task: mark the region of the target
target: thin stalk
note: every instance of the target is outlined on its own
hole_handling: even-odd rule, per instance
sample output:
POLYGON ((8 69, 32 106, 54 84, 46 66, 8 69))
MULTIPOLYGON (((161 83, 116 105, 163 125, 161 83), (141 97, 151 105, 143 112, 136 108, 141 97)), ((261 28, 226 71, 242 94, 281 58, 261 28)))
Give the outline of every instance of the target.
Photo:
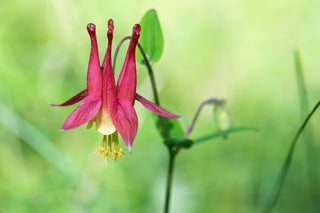
MULTIPOLYGON (((160 106, 160 104, 157 92, 155 79, 154 76, 152 68, 148 59, 142 47, 138 41, 137 45, 144 59, 145 64, 147 68, 149 76, 151 83, 153 93, 155 101, 156 104, 160 106)), ((131 39, 131 36, 126 36, 120 41, 116 48, 113 63, 113 69, 115 69, 116 63, 116 61, 120 48, 125 41, 131 39)))
MULTIPOLYGON (((171 193, 173 174, 174 170, 175 158, 180 149, 179 147, 175 147, 167 146, 168 147, 169 155, 169 164, 167 178, 166 189, 165 202, 164 213, 168 213, 169 211, 171 193)), ((152 68, 148 59, 142 47, 139 42, 137 44, 142 56, 143 56, 146 67, 147 67, 149 78, 151 82, 152 89, 155 101, 156 104, 160 106, 160 103, 158 95, 157 90, 156 84, 152 68)), ((161 126, 162 130, 162 134, 165 139, 169 138, 169 133, 167 128, 163 117, 159 116, 159 122, 161 126)))
POLYGON ((184 138, 188 138, 190 133, 191 133, 198 117, 203 107, 208 104, 212 104, 220 102, 224 102, 224 100, 220 99, 212 98, 214 99, 208 99, 208 100, 203 102, 198 109, 191 124, 188 128, 187 132, 185 133, 184 138))
POLYGON ((274 190, 270 197, 269 201, 264 208, 262 212, 267 213, 272 212, 273 209, 278 200, 281 191, 288 173, 289 167, 290 167, 295 148, 296 145, 299 137, 305 128, 309 120, 320 105, 320 101, 318 101, 318 102, 313 109, 309 114, 300 127, 295 136, 292 142, 285 161, 282 167, 281 171, 277 180, 274 187, 274 190))
MULTIPOLYGON (((155 102, 159 107, 160 105, 160 103, 157 91, 156 83, 155 80, 152 68, 148 59, 142 47, 139 42, 137 44, 142 56, 143 56, 146 67, 147 67, 149 78, 150 79, 153 93, 155 102)), ((165 124, 164 118, 159 115, 159 122, 161 126, 162 130, 162 134, 165 139, 169 138, 169 133, 167 128, 165 124)))
MULTIPOLYGON (((319 184, 318 167, 317 150, 315 146, 313 130, 312 125, 309 125, 306 129, 303 135, 306 155, 306 162, 307 170, 310 181, 310 185, 311 197, 313 201, 314 207, 316 212, 320 212, 319 197, 319 184)), ((299 94, 300 104, 301 120, 303 121, 304 117, 307 113, 309 108, 308 101, 308 96, 303 73, 303 68, 300 55, 298 50, 294 51, 295 72, 296 70, 297 85, 299 94)))
MULTIPOLYGON (((169 209, 170 200, 171 194, 172 181, 173 177, 175 158, 176 154, 179 152, 180 148, 178 147, 166 146, 168 147, 169 155, 169 165, 167 177, 166 194, 165 200, 165 204, 164 213, 168 213, 169 209)), ((140 51, 142 56, 144 59, 144 64, 146 65, 148 72, 149 78, 151 82, 152 89, 154 98, 156 104, 160 106, 160 102, 159 99, 155 80, 153 71, 149 61, 142 47, 138 41, 137 45, 140 51)), ((164 118, 160 116, 159 117, 159 122, 161 126, 162 130, 162 134, 165 139, 169 138, 169 132, 165 124, 164 118)), ((128 36, 122 39, 119 43, 116 49, 113 62, 113 67, 115 71, 115 69, 116 61, 119 50, 124 41, 128 40, 132 37, 128 36)))
POLYGON ((125 41, 131 39, 131 36, 127 36, 125 37, 121 40, 117 46, 116 50, 115 51, 113 62, 113 69, 115 72, 116 62, 116 61, 120 48, 125 41))
POLYGON ((174 167, 175 161, 175 157, 179 150, 179 148, 175 147, 168 147, 169 155, 169 164, 167 178, 166 194, 165 198, 165 202, 164 213, 168 213, 169 211, 170 202, 171 194, 172 181, 173 177, 174 167))
MULTIPOLYGON (((152 68, 148 59, 142 47, 138 41, 137 45, 144 59, 144 61, 148 71, 149 78, 151 82, 152 89, 155 102, 159 107, 160 105, 160 103, 158 95, 157 90, 156 84, 152 68)), ((119 50, 122 44, 127 40, 131 39, 131 36, 126 36, 121 40, 117 46, 114 57, 113 64, 113 69, 115 70, 117 55, 118 57, 119 50)), ((159 116, 159 122, 162 130, 162 134, 165 139, 168 138, 169 138, 169 133, 167 128, 166 127, 165 122, 163 117, 159 116)))
POLYGON ((155 79, 154 76, 152 68, 148 59, 142 47, 138 41, 137 45, 144 59, 145 64, 147 68, 149 76, 151 83, 153 93, 155 101, 156 104, 159 105, 160 105, 160 104, 157 92, 155 79))

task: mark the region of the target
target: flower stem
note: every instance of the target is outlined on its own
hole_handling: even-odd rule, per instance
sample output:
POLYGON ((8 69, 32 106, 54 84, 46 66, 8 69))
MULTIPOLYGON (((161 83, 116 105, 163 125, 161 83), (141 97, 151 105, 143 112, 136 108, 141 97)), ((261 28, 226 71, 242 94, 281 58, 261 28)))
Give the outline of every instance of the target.
MULTIPOLYGON (((165 204, 164 213, 168 213, 171 193, 172 180, 173 176, 175 159, 176 154, 180 151, 180 147, 172 146, 166 146, 168 147, 169 155, 169 165, 167 177, 166 195, 165 200, 165 204)), ((160 106, 159 96, 158 96, 156 84, 153 71, 150 63, 142 47, 138 41, 137 45, 140 51, 142 56, 144 59, 144 64, 146 65, 148 72, 149 78, 151 82, 152 89, 155 103, 159 106, 160 106)), ((169 137, 169 132, 166 125, 165 126, 165 121, 163 117, 159 116, 159 121, 162 131, 162 135, 164 139, 170 138, 169 137)), ((116 49, 114 57, 113 66, 113 67, 115 71, 116 60, 119 50, 124 41, 128 40, 132 37, 128 36, 127 36, 120 41, 116 49)))
MULTIPOLYGON (((169 164, 167 178, 165 201, 164 213, 168 213, 169 212, 169 208, 171 193, 171 189, 173 176, 175 159, 176 154, 178 153, 180 149, 179 147, 171 146, 166 146, 168 147, 169 155, 169 164)), ((137 43, 139 49, 144 59, 144 62, 147 68, 149 77, 150 79, 155 102, 160 107, 160 103, 156 87, 156 84, 152 68, 148 59, 140 43, 137 43)), ((162 130, 162 134, 165 139, 169 138, 169 133, 167 128, 163 117, 159 116, 159 122, 161 126, 162 130)))
POLYGON ((169 147, 168 145, 169 157, 169 164, 167 178, 166 194, 165 197, 165 204, 164 213, 168 213, 169 212, 169 208, 171 193, 172 180, 173 176, 174 169, 175 157, 179 150, 179 148, 175 147, 169 147))
POLYGON ((121 40, 117 46, 116 50, 115 51, 113 62, 113 64, 112 64, 114 72, 115 72, 116 62, 117 57, 121 46, 126 40, 130 40, 131 38, 131 36, 127 36, 125 37, 121 40))
MULTIPOLYGON (((156 87, 156 84, 152 68, 148 59, 142 47, 138 41, 137 45, 144 59, 144 64, 146 65, 148 72, 149 77, 151 82, 152 89, 155 102, 159 107, 160 105, 160 103, 156 87)), ((117 46, 114 57, 113 64, 113 68, 115 72, 116 61, 118 54, 120 48, 123 43, 131 38, 131 36, 126 36, 121 40, 117 46)), ((169 133, 167 128, 166 127, 165 122, 163 117, 159 116, 159 122, 162 130, 162 134, 165 139, 169 138, 169 133)))
MULTIPOLYGON (((142 47, 138 41, 137 45, 144 59, 144 62, 147 68, 149 77, 151 82, 152 89, 155 101, 155 102, 159 107, 160 105, 160 103, 157 91, 156 84, 152 68, 148 59, 142 47)), ((161 126, 162 132, 162 134, 165 139, 169 138, 169 133, 167 128, 165 124, 164 118, 159 115, 159 122, 161 126)))
MULTIPOLYGON (((142 47, 138 41, 137 45, 140 51, 142 56, 143 56, 145 65, 146 65, 151 83, 153 93, 155 101, 156 104, 159 105, 161 105, 160 104, 157 92, 155 80, 152 68, 148 59, 142 47)), ((126 36, 121 40, 117 46, 114 57, 113 64, 113 69, 115 69, 116 61, 119 51, 119 50, 121 46, 126 40, 130 40, 131 36, 126 36)))
POLYGON ((199 107, 197 111, 191 124, 188 128, 187 132, 185 133, 184 138, 188 138, 193 129, 193 128, 200 113, 203 107, 208 104, 212 104, 219 103, 219 102, 223 103, 226 101, 222 99, 211 98, 213 99, 209 99, 203 102, 199 107))

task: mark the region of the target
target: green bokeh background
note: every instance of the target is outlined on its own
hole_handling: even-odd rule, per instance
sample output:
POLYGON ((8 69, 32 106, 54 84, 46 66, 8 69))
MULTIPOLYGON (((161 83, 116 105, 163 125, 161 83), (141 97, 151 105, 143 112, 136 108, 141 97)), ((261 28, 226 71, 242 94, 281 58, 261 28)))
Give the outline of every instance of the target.
MULTIPOLYGON (((173 186, 171 212, 259 212, 264 204, 284 160, 292 139, 301 122, 300 110, 293 55, 294 49, 299 49, 302 59, 310 109, 319 99, 320 1, 311 0, 255 1, 251 0, 155 1, 140 0, 134 1, 97 1, 53 0, 49 1, 27 0, 0 1, 0 212, 162 212, 163 207, 168 154, 154 125, 154 117, 137 102, 136 107, 139 119, 139 130, 133 145, 133 154, 125 153, 125 158, 116 162, 103 160, 93 154, 103 137, 93 129, 87 130, 84 126, 74 130, 59 132, 62 123, 74 107, 52 108, 46 103, 63 101, 85 88, 90 44, 85 25, 90 22, 96 23, 99 49, 102 58, 106 45, 106 20, 113 17, 115 23, 114 46, 125 36, 129 35, 133 24, 137 23, 148 9, 153 8, 157 10, 164 35, 165 48, 162 58, 154 67, 162 106, 183 116, 180 120, 184 128, 188 125, 201 102, 212 97, 227 99, 234 126, 258 127, 259 132, 247 132, 232 134, 227 140, 219 139, 200 144, 180 153, 177 159, 173 186)), ((313 193, 320 191, 309 181, 308 168, 319 171, 314 162, 309 162, 302 139, 297 146, 288 178, 274 212, 319 212, 313 201, 313 193)), ((212 115, 212 110, 208 106, 202 113, 190 138, 197 138, 217 131, 212 115)), ((145 67, 138 65, 138 92, 152 100, 152 94, 145 67)), ((315 135, 315 151, 319 153, 319 133, 320 116, 317 112, 311 121, 315 135)), ((126 47, 120 51, 116 73, 120 70, 126 47)))

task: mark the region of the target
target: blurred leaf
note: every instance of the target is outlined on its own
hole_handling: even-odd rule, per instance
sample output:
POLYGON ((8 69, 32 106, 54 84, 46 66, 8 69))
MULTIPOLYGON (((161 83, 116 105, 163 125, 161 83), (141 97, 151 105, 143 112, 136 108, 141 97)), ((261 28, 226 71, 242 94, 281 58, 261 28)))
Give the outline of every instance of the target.
POLYGON ((300 55, 299 51, 296 50, 294 53, 295 69, 296 70, 297 84, 300 100, 300 102, 301 116, 303 120, 306 113, 307 115, 309 106, 308 105, 308 98, 307 91, 304 79, 303 70, 300 55))
MULTIPOLYGON (((155 62, 159 60, 162 54, 164 45, 163 36, 161 28, 156 11, 155 9, 150 9, 152 10, 147 11, 140 22, 141 28, 141 35, 139 41, 144 51, 150 62, 155 62)), ((137 51, 137 61, 142 64, 144 63, 144 60, 140 52, 141 51, 137 51)))
POLYGON ((218 132, 201 138, 194 140, 195 145, 196 144, 208 141, 209 140, 215 139, 220 137, 224 137, 230 134, 243 131, 257 131, 257 129, 256 128, 242 127, 235 127, 227 130, 221 131, 218 132))
POLYGON ((27 144, 35 150, 55 167, 66 175, 75 183, 79 179, 81 172, 80 170, 73 160, 57 147, 44 135, 36 128, 5 105, 0 102, 0 123, 26 142, 27 144))
POLYGON ((168 138, 170 139, 165 139, 164 142, 167 146, 177 146, 183 148, 190 148, 193 144, 194 142, 192 140, 183 138, 168 138))

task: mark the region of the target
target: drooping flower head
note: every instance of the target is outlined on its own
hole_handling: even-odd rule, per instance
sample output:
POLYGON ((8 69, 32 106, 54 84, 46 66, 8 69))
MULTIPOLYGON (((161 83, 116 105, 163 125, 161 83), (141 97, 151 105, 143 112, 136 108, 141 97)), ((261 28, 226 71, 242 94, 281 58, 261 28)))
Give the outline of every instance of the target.
POLYGON ((107 50, 102 65, 102 73, 100 66, 95 29, 95 24, 88 24, 87 28, 91 39, 91 50, 88 69, 87 80, 87 89, 82 91, 62 104, 50 104, 53 106, 68 106, 83 100, 70 115, 62 126, 62 130, 72 129, 80 126, 90 121, 91 125, 95 120, 97 130, 105 135, 102 144, 99 148, 99 153, 105 157, 111 156, 116 159, 124 154, 118 144, 117 131, 121 135, 127 147, 131 152, 132 143, 136 136, 138 127, 138 120, 136 112, 133 106, 136 99, 140 102, 149 110, 161 116, 169 118, 176 119, 180 117, 165 110, 159 106, 147 100, 136 93, 137 76, 136 71, 135 51, 138 40, 140 36, 140 32, 141 28, 139 24, 133 26, 132 34, 125 60, 116 85, 111 61, 111 52, 114 26, 112 18, 108 22, 108 33, 107 31, 108 43, 107 50))

